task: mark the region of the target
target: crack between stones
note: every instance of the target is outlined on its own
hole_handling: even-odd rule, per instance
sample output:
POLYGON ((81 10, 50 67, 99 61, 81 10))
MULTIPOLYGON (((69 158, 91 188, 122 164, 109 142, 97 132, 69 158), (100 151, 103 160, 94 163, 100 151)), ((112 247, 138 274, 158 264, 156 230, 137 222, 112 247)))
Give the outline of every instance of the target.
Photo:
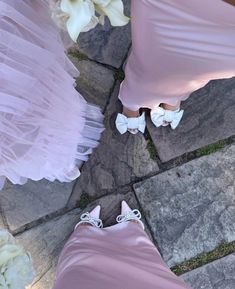
POLYGON ((231 254, 235 253, 235 241, 227 243, 222 243, 213 250, 205 253, 202 253, 188 260, 171 267, 170 269, 177 275, 179 276, 181 275, 189 272, 202 267, 208 264, 210 264, 227 256, 231 254), (224 252, 220 253, 221 250, 224 250, 224 252), (214 254, 214 256, 210 256, 214 254))

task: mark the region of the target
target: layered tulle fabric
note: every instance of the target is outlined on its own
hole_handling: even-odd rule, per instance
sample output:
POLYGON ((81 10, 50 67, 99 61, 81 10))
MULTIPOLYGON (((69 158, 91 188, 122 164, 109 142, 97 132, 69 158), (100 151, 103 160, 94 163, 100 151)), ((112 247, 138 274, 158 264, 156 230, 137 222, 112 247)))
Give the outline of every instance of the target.
POLYGON ((80 175, 78 167, 82 162, 86 161, 93 148, 98 145, 98 140, 103 129, 102 123, 103 117, 99 108, 88 104, 74 88, 74 77, 80 74, 67 57, 56 27, 52 21, 48 5, 42 0, 0 0, 0 179, 2 186, 5 178, 16 184, 23 184, 29 178, 33 180, 39 180, 43 178, 50 180, 71 181, 80 175))
POLYGON ((193 91, 203 86, 211 79, 227 78, 235 75, 235 7, 221 0, 139 0, 132 2, 131 12, 132 16, 132 50, 126 66, 126 77, 121 88, 120 95, 120 99, 125 106, 132 110, 136 110, 142 107, 154 108, 161 103, 165 103, 173 105, 177 105, 181 100, 185 100, 193 91))
POLYGON ((186 284, 172 273, 163 261, 159 253, 139 224, 131 222, 118 224, 104 229, 99 229, 89 226, 83 226, 77 227, 62 251, 59 260, 55 285, 52 289, 62 289, 67 288, 72 289, 76 289, 80 288, 85 289, 145 289, 190 289, 186 284))

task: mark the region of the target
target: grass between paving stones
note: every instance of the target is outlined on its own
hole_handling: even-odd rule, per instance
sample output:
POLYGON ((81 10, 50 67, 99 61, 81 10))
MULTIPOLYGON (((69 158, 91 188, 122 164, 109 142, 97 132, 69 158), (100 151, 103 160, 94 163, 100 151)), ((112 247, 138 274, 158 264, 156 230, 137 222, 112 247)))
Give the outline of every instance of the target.
POLYGON ((205 147, 201 148, 196 151, 196 156, 198 157, 211 154, 223 148, 227 145, 227 142, 223 140, 217 143, 209 145, 205 147))
POLYGON ((235 240, 234 242, 227 244, 224 243, 222 244, 214 250, 210 252, 201 254, 196 257, 191 259, 191 260, 184 262, 171 268, 172 271, 177 275, 181 275, 192 270, 200 267, 207 264, 226 256, 235 252, 235 240))
POLYGON ((80 209, 85 209, 89 204, 95 200, 94 198, 86 193, 82 193, 82 194, 79 201, 77 201, 76 206, 77 207, 82 208, 80 209))
POLYGON ((155 160, 159 159, 159 156, 155 146, 148 131, 146 130, 144 134, 144 136, 146 140, 147 144, 146 148, 148 151, 151 159, 157 161, 155 160))
POLYGON ((124 80, 125 76, 125 75, 124 71, 120 68, 116 70, 115 75, 115 79, 120 81, 121 82, 124 80))
MULTIPOLYGON (((183 164, 196 158, 198 158, 204 156, 209 155, 218 151, 235 142, 235 137, 233 136, 225 140, 218 141, 217 143, 211 144, 207 146, 203 147, 192 152, 185 153, 184 155, 180 156, 173 160, 174 167, 175 166, 179 166, 183 164)), ((166 163, 166 167, 169 167, 169 163, 170 165, 172 161, 168 161, 170 162, 166 163)))
POLYGON ((153 141, 148 139, 147 141, 147 145, 146 147, 149 153, 151 159, 153 160, 157 160, 158 158, 159 157, 156 149, 153 142, 151 142, 153 141))

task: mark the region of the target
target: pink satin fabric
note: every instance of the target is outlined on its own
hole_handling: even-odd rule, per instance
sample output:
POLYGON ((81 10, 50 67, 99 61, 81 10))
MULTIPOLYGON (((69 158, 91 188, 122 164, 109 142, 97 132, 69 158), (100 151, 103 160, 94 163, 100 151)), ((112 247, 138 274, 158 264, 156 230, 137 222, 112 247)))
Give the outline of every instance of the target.
POLYGON ((69 182, 77 178, 80 173, 78 166, 87 159, 93 148, 97 146, 103 127, 102 123, 103 117, 99 108, 88 104, 85 100, 75 89, 75 81, 73 77, 77 77, 79 73, 67 56, 57 28, 52 21, 48 4, 43 0, 0 0, 0 190, 6 177, 14 184, 24 184, 28 179, 37 180, 45 178, 51 181, 57 179, 63 182, 69 182))
POLYGON ((189 289, 189 287, 179 278, 174 275, 167 267, 163 261, 159 253, 139 224, 129 222, 119 224, 106 228, 100 229, 89 226, 79 226, 73 233, 61 253, 58 264, 56 281, 53 289, 127 289, 189 289))
POLYGON ((228 78, 235 75, 235 7, 221 0, 133 0, 131 9, 132 22, 132 51, 129 57, 126 67, 126 77, 122 84, 119 97, 124 106, 132 110, 137 110, 141 107, 153 108, 157 106, 161 103, 165 103, 176 106, 179 102, 188 98, 190 93, 203 86, 211 79, 228 78))

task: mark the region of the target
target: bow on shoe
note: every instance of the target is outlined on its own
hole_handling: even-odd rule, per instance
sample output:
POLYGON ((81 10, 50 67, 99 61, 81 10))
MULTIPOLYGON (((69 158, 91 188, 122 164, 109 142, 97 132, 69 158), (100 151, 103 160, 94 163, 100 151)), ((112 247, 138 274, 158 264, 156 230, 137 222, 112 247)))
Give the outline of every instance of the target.
POLYGON ((144 133, 146 125, 145 118, 145 113, 142 113, 142 115, 138 117, 134 118, 129 118, 122 114, 118 113, 116 121, 116 126, 119 132, 122 134, 126 133, 128 129, 137 129, 141 132, 144 133))
POLYGON ((102 221, 99 219, 95 218, 90 215, 91 214, 87 212, 87 213, 82 214, 80 218, 82 222, 87 222, 91 224, 96 227, 101 228, 103 227, 102 221))
POLYGON ((131 220, 140 220, 141 218, 141 214, 139 210, 135 209, 126 214, 120 215, 116 218, 117 222, 120 223, 125 222, 131 220))
POLYGON ((118 216, 117 217, 116 219, 117 223, 121 223, 131 221, 131 220, 136 221, 141 224, 142 228, 145 229, 143 222, 141 220, 141 214, 139 210, 135 209, 126 214, 122 214, 118 216))
POLYGON ((179 124, 182 118, 184 111, 182 110, 180 110, 180 108, 174 111, 168 110, 166 110, 161 107, 156 107, 158 108, 154 108, 151 112, 151 119, 155 126, 158 127, 162 126, 166 126, 167 123, 169 123, 172 129, 175 129, 179 124))

